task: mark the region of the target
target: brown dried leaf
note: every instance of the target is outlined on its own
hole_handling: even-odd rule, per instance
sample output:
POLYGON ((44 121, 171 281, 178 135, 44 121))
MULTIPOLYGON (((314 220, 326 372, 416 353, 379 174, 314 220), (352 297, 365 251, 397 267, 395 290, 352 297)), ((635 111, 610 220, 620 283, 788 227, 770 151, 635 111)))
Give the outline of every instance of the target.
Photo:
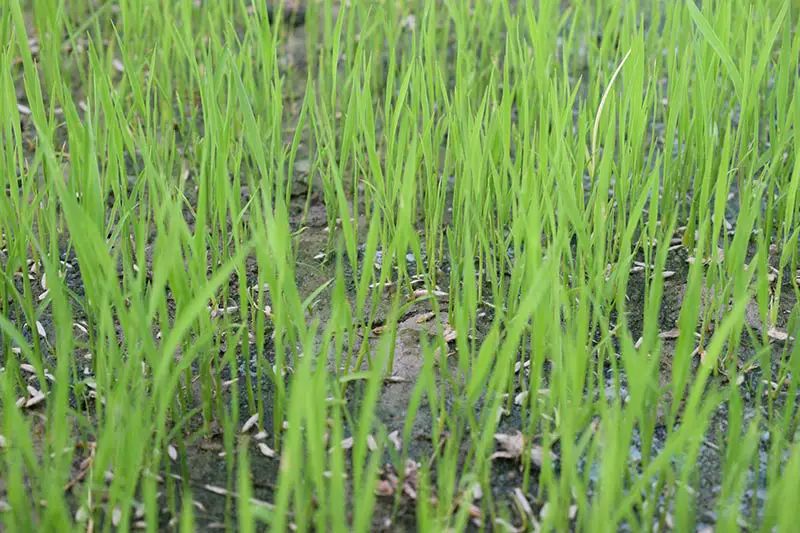
POLYGON ((500 452, 495 452, 492 456, 492 458, 500 457, 516 459, 521 457, 524 446, 524 436, 519 430, 514 434, 495 433, 494 437, 502 449, 500 452))
MULTIPOLYGON (((499 433, 495 434, 495 439, 502 449, 492 454, 491 459, 502 458, 517 460, 521 458, 526 444, 523 434, 519 431, 514 434, 505 434, 499 433)), ((530 445, 530 457, 533 464, 538 467, 542 466, 544 459, 544 451, 540 445, 530 445)), ((549 455, 550 459, 555 459, 555 455, 551 452, 549 455)))

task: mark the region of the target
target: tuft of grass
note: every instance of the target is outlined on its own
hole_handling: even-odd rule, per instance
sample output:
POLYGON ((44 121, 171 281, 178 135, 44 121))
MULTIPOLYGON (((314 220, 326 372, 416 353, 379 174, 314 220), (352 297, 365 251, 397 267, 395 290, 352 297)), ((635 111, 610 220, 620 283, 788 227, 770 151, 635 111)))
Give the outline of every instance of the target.
POLYGON ((265 3, 134 0, 115 2, 11 0, 0 14, 0 170, 0 474, 0 518, 8 531, 148 530, 179 529, 368 531, 388 527, 422 530, 700 530, 793 531, 793 508, 776 503, 798 490, 797 393, 800 278, 800 104, 800 43, 796 7, 787 0, 767 0, 739 10, 731 3, 658 2, 418 2, 308 1, 302 30, 271 17, 265 3))

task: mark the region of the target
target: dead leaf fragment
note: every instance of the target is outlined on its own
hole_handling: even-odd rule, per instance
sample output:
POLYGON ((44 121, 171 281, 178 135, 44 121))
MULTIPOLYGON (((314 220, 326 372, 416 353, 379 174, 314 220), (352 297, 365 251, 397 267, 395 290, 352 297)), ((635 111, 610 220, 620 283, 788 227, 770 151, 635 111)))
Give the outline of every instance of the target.
MULTIPOLYGON (((525 439, 521 431, 511 434, 496 433, 494 437, 502 449, 492 454, 491 459, 504 458, 513 460, 517 460, 521 458, 526 445, 525 439)), ((530 456, 531 460, 535 466, 541 467, 544 460, 544 451, 541 446, 535 445, 530 445, 530 456)), ((549 455, 550 459, 555 459, 555 455, 551 452, 549 455)))

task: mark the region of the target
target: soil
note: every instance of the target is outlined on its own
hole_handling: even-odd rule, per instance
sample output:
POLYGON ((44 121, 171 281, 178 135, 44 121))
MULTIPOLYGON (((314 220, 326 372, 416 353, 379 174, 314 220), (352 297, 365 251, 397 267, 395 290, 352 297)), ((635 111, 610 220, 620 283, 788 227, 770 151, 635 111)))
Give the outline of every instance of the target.
MULTIPOLYGON (((314 157, 307 139, 303 139, 294 170, 296 185, 290 209, 292 227, 305 229, 297 237, 297 284, 304 298, 334 276, 334 266, 319 257, 327 253, 330 236, 321 187, 308 176, 308 161, 314 157), (311 189, 309 211, 304 215, 309 185, 311 189)), ((376 415, 386 434, 398 431, 402 434, 409 402, 422 366, 421 342, 435 327, 448 328, 446 312, 437 316, 429 304, 417 304, 408 309, 400 321, 394 345, 394 367, 382 390, 376 415)), ((222 436, 198 437, 199 423, 195 422, 187 427, 185 461, 195 504, 198 530, 224 528, 226 514, 235 504, 213 487, 228 488, 229 472, 221 466, 222 436)), ((715 413, 697 461, 695 490, 699 530, 715 524, 717 499, 720 489, 728 420, 727 406, 723 404, 715 413)), ((659 315, 659 328, 663 335, 664 352, 659 369, 659 383, 666 389, 671 382, 671 356, 676 341, 669 335, 676 327, 687 279, 689 251, 679 246, 668 256, 667 269, 674 273, 665 282, 664 297, 659 315)), ((539 497, 537 471, 532 472, 527 486, 522 486, 524 476, 514 461, 498 459, 494 462, 490 487, 483 487, 500 505, 508 522, 520 522, 511 506, 513 490, 520 488, 537 515, 545 504, 539 497)), ((741 387, 745 422, 768 419, 762 380, 774 381, 781 371, 782 354, 789 350, 783 341, 774 342, 771 369, 753 368, 737 386, 741 387)), ((373 525, 375 531, 409 531, 417 528, 413 500, 406 495, 395 505, 395 496, 379 498, 373 525)), ((429 465, 436 453, 431 436, 437 418, 424 400, 414 421, 408 446, 408 458, 429 465)), ((298 95, 305 85, 305 31, 299 16, 293 19, 297 24, 289 30, 282 60, 297 71, 287 74, 291 91, 298 95)), ((765 423, 758 453, 760 469, 747 471, 749 488, 741 509, 756 509, 756 520, 765 503, 767 460, 771 435, 765 423)), ((254 441, 251 463, 255 497, 268 503, 274 500, 279 460, 261 455, 254 441)), ((628 290, 628 324, 635 337, 641 334, 645 284, 644 271, 631 274, 628 290)), ((86 296, 77 258, 65 239, 61 246, 66 267, 66 283, 78 303, 86 296)), ((47 341, 56 338, 50 307, 39 319, 40 328, 27 326, 23 330, 28 341, 43 341, 43 353, 51 363, 54 355, 47 341)), ((777 327, 785 331, 797 304, 789 276, 783 277, 777 327)), ((521 408, 512 402, 500 422, 499 432, 509 434, 524 430, 521 408)), ((669 403, 660 408, 650 456, 662 451, 667 435, 669 403)), ((245 280, 231 279, 228 305, 237 305, 238 283, 244 280, 249 288, 257 284, 258 274, 255 261, 249 261, 245 280)), ((610 367, 601 377, 607 399, 627 396, 627 380, 632 378, 623 374, 620 388, 615 387, 610 367)), ((630 469, 637 470, 647 455, 637 433, 630 451, 630 469)), ((256 352, 252 344, 249 354, 238 353, 239 370, 255 376, 256 352)), ((92 363, 84 348, 76 353, 79 379, 91 377, 92 363)), ((330 317, 329 293, 322 292, 312 311, 324 322, 330 317)), ((348 392, 349 408, 356 413, 363 389, 357 382, 348 392)), ((745 334, 738 356, 743 365, 756 355, 745 334)), ((762 329, 756 306, 749 307, 747 324, 757 332, 762 329)), ((35 147, 35 129, 28 116, 23 116, 23 133, 35 147)), ((38 272, 30 271, 33 294, 37 298, 44 292, 38 272)), ((375 350, 381 339, 380 332, 356 340, 355 350, 365 341, 375 350)), ((235 385, 240 405, 247 406, 247 392, 242 379, 235 385)), ((267 378, 262 383, 265 405, 272 405, 272 386, 267 378)), ((474 334, 480 339, 488 327, 492 309, 485 308, 483 325, 474 334)), ((10 305, 6 315, 19 326, 22 321, 16 305, 10 305)), ((386 318, 389 297, 380 304, 376 325, 386 318)), ((75 322, 85 325, 85 316, 79 304, 74 306, 75 322)), ((787 401, 785 389, 779 385, 775 398, 776 406, 787 401)), ((85 332, 78 326, 74 332, 79 346, 88 342, 85 332)), ((135 175, 142 170, 140 161, 130 161, 129 175, 135 175)), ((591 480, 599 482, 597 465, 586 465, 591 480)), ((458 374, 454 358, 446 358, 444 363, 453 375, 458 374)), ((662 520, 670 513, 671 498, 663 498, 662 520)), ((72 408, 83 410, 82 400, 77 394, 72 399, 72 408)), ((467 461, 468 440, 461 445, 461 461, 467 461)), ((17 92, 18 102, 26 103, 20 79, 17 92)), ((174 518, 167 509, 162 517, 164 527, 174 518)), ((266 413, 264 428, 272 428, 271 412, 266 413)), ((74 475, 80 474, 82 455, 76 459, 74 475)), ((386 472, 403 470, 403 464, 394 463, 386 472)), ((22 276, 14 279, 17 290, 23 291, 22 276)), ((83 429, 82 442, 91 442, 92 435, 83 429)), ((153 259, 151 250, 143 267, 148 270, 153 259)), ((721 374, 713 379, 723 385, 727 377, 721 374)), ((37 387, 37 379, 30 373, 29 385, 37 387)), ((386 464, 396 460, 387 450, 386 464)), ((439 285, 447 287, 446 271, 439 285)), ((180 483, 173 487, 180 501, 180 483)), ((243 200, 249 198, 249 191, 242 189, 243 200)), ((0 261, 5 267, 5 255, 0 251, 0 261)), ((650 134, 659 136, 658 124, 650 134)), ((5 489, 0 479, 0 500, 5 489)), ((31 409, 31 417, 37 419, 36 409, 31 409)), ((699 357, 690 362, 696 368, 699 357)))

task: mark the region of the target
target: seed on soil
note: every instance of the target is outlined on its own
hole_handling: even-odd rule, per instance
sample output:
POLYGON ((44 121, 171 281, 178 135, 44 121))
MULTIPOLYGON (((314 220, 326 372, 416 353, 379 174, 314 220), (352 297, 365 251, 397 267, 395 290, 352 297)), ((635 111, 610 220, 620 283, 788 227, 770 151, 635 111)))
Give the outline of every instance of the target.
POLYGON ((782 331, 772 326, 767 332, 767 336, 772 340, 782 342, 789 340, 794 340, 793 337, 790 337, 787 332, 782 331))
POLYGON ((255 413, 246 420, 242 427, 241 432, 246 433, 252 428, 253 428, 258 421, 259 414, 255 413))
POLYGON ((515 396, 514 401, 515 405, 521 406, 526 400, 528 396, 528 391, 522 391, 515 396))
POLYGON ((388 434, 388 440, 392 443, 396 451, 400 451, 402 447, 402 443, 399 434, 399 430, 395 430, 388 434))
POLYGON ((536 519, 535 519, 533 510, 530 505, 521 488, 517 487, 513 490, 512 495, 520 511, 530 519, 536 525, 536 519))
POLYGON ((89 517, 89 513, 85 506, 81 506, 76 512, 75 517, 76 522, 83 522, 87 521, 89 517))
POLYGON ((176 449, 173 445, 169 444, 167 449, 169 457, 171 459, 176 462, 178 458, 178 454, 176 449))
POLYGON ((659 338, 664 339, 676 339, 680 337, 680 330, 676 328, 670 330, 664 331, 659 333, 659 338))
POLYGON ((121 520, 122 514, 121 510, 119 506, 115 506, 112 511, 112 523, 115 527, 119 526, 119 524, 121 520))
POLYGON ((31 397, 24 403, 25 408, 30 408, 35 406, 41 403, 45 399, 45 395, 40 391, 29 385, 27 389, 31 397))
POLYGON ((367 446, 369 450, 374 452, 378 449, 378 445, 374 437, 371 434, 367 436, 367 446))
POLYGON ((276 452, 272 449, 265 443, 263 442, 259 442, 258 445, 259 450, 261 454, 267 457, 272 458, 276 457, 276 452))

